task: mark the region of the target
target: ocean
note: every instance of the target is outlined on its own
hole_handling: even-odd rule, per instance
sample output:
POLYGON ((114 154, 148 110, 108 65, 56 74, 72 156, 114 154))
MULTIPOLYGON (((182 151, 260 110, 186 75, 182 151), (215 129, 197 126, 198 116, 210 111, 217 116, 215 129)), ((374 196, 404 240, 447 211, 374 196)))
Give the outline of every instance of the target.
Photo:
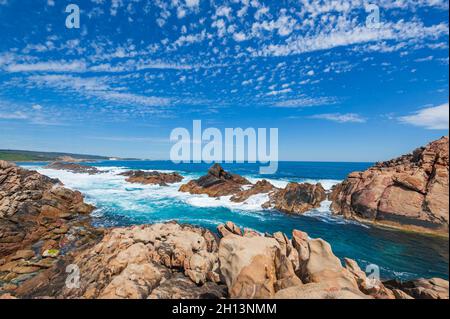
MULTIPOLYGON (((335 254, 340 258, 347 257, 354 259, 359 263, 362 269, 371 264, 378 265, 382 279, 407 279, 439 277, 449 279, 449 239, 373 227, 331 215, 328 201, 323 202, 320 208, 311 211, 301 216, 293 216, 274 211, 261 210, 261 204, 267 201, 267 195, 257 195, 251 198, 245 203, 232 203, 227 196, 220 199, 210 198, 203 195, 193 195, 177 192, 180 185, 205 174, 210 165, 204 164, 175 164, 169 161, 105 161, 85 164, 97 167, 106 172, 96 175, 78 174, 62 171, 44 169, 45 163, 18 163, 23 167, 35 170, 50 177, 60 179, 67 187, 81 191, 85 195, 86 201, 98 207, 93 214, 93 225, 101 227, 111 227, 153 223, 174 220, 208 228, 214 231, 218 225, 227 221, 232 221, 240 227, 247 227, 263 233, 281 231, 289 235, 296 229, 306 232, 313 238, 322 238, 330 243, 335 254), (178 172, 185 177, 183 182, 165 187, 126 183, 124 177, 116 174, 130 169, 155 170, 166 172, 178 172)), ((223 164, 226 170, 243 176, 254 182, 265 178, 277 187, 284 187, 289 182, 320 182, 326 190, 343 180, 350 172, 365 170, 373 163, 290 162, 280 162, 277 174, 268 176, 259 176, 259 164, 223 164)))

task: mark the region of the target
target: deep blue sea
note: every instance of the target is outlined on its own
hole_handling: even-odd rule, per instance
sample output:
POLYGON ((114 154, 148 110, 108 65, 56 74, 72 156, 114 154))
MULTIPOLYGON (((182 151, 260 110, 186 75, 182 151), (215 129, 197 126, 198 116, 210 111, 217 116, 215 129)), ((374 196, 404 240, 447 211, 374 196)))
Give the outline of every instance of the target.
MULTIPOLYGON (((322 238, 330 243, 335 254, 341 258, 347 257, 357 260, 363 270, 369 264, 379 265, 382 279, 398 278, 403 279, 439 277, 448 279, 449 269, 449 241, 446 239, 372 227, 332 216, 329 210, 330 203, 325 201, 322 206, 301 216, 292 216, 274 211, 262 210, 260 205, 267 200, 267 195, 258 195, 241 204, 232 203, 227 197, 216 199, 201 195, 192 195, 178 192, 179 186, 191 179, 197 178, 206 173, 210 165, 204 164, 177 164, 167 161, 107 161, 87 164, 103 169, 105 173, 97 175, 75 174, 63 171, 44 169, 45 163, 18 163, 27 168, 35 169, 44 174, 59 179, 68 187, 81 191, 89 202, 96 206, 93 223, 97 226, 122 226, 151 223, 172 220, 206 227, 214 231, 218 225, 227 221, 232 221, 242 227, 248 227, 264 233, 280 231, 290 235, 293 229, 298 229, 308 233, 311 238, 322 238), (138 185, 125 182, 125 178, 116 174, 129 169, 136 169, 180 172, 185 178, 184 182, 167 187, 138 185)), ((244 176, 253 182, 265 178, 276 186, 283 187, 290 181, 301 182, 321 182, 327 190, 345 178, 350 172, 364 170, 372 163, 290 162, 280 162, 277 175, 259 176, 259 164, 223 164, 224 169, 244 176)))

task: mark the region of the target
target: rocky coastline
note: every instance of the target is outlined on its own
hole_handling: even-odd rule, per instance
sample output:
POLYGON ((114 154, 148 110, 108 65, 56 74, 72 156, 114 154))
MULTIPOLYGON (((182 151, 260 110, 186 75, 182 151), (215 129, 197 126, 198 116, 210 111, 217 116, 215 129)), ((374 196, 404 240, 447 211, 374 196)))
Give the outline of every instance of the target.
POLYGON ((389 161, 378 163, 364 172, 354 172, 349 175, 346 180, 334 187, 329 197, 332 202, 331 209, 333 213, 351 219, 383 226, 434 234, 448 236, 449 232, 449 186, 448 182, 449 170, 449 140, 447 136, 415 150, 411 153, 389 161))
POLYGON ((53 162, 44 167, 47 169, 60 170, 68 171, 72 173, 81 174, 85 173, 91 175, 102 173, 103 172, 99 170, 95 167, 87 166, 72 162, 67 162, 59 161, 57 162, 53 162))
MULTIPOLYGON (((313 239, 299 229, 289 234, 278 233, 262 234, 250 229, 242 229, 231 222, 218 226, 217 233, 199 227, 172 222, 107 229, 99 229, 91 226, 89 215, 95 207, 85 203, 81 193, 65 188, 60 181, 16 166, 0 160, 0 299, 14 298, 151 299, 271 298, 296 299, 448 299, 448 281, 439 278, 421 279, 408 282, 391 281, 385 282, 368 277, 354 260, 348 259, 341 260, 335 256, 329 243, 321 239, 313 239), (74 268, 79 276, 68 282, 74 268)), ((213 196, 230 196, 236 201, 244 201, 254 194, 267 193, 273 206, 290 213, 300 213, 313 207, 325 199, 326 193, 320 185, 290 183, 285 189, 278 189, 265 180, 254 184, 239 176, 228 173, 216 164, 205 177, 182 186, 185 190, 213 196)))

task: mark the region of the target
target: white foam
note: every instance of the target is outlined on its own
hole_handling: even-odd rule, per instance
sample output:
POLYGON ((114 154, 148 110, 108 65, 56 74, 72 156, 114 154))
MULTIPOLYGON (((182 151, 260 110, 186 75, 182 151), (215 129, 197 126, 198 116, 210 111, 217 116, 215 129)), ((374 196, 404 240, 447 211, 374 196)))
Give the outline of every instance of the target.
MULTIPOLYGON (((325 179, 295 179, 294 182, 303 183, 307 183, 314 184, 321 183, 325 190, 328 191, 332 189, 332 187, 341 182, 343 182, 341 180, 325 179)), ((284 188, 291 182, 290 180, 280 179, 265 179, 266 180, 276 187, 279 188, 284 188)), ((251 178, 247 178, 250 182, 254 184, 260 181, 264 180, 263 178, 259 178, 249 177, 251 178)))
POLYGON ((270 179, 258 178, 248 177, 250 178, 246 178, 252 183, 255 184, 259 181, 265 180, 269 182, 274 186, 278 188, 285 188, 289 183, 289 181, 283 180, 270 179))
POLYGON ((258 194, 250 197, 245 201, 241 203, 237 203, 230 200, 232 196, 225 196, 218 198, 213 198, 206 195, 187 195, 187 198, 185 198, 186 203, 196 207, 223 207, 228 208, 231 210, 262 211, 262 204, 266 203, 269 199, 268 194, 258 194))
MULTIPOLYGON (((181 182, 166 186, 134 184, 125 181, 126 177, 119 174, 129 170, 124 167, 99 167, 103 173, 93 175, 74 173, 62 170, 56 170, 33 166, 39 173, 61 180, 66 187, 81 191, 86 197, 86 201, 98 207, 96 214, 101 215, 102 211, 111 208, 128 211, 133 211, 137 214, 144 213, 150 213, 172 205, 178 201, 194 207, 207 208, 214 208, 223 207, 242 214, 250 214, 258 218, 267 218, 267 213, 265 217, 260 214, 263 210, 262 205, 269 200, 269 194, 258 194, 252 196, 242 203, 236 203, 230 200, 232 196, 225 196, 218 198, 212 198, 205 195, 195 195, 187 193, 179 192, 180 185, 198 177, 199 173, 182 174, 186 178, 181 182)), ((329 207, 332 202, 324 201, 320 208, 310 211, 306 215, 315 217, 327 222, 349 222, 330 214, 329 207)), ((332 180, 304 180, 313 183, 321 182, 327 190, 340 181, 332 180)), ((270 179, 268 181, 277 187, 284 188, 290 181, 270 179)), ((263 179, 249 177, 249 181, 255 183, 263 179)))
POLYGON ((347 224, 353 224, 361 226, 365 228, 371 228, 368 226, 360 223, 356 221, 345 219, 341 216, 332 214, 330 208, 332 202, 328 200, 326 200, 321 203, 320 207, 311 210, 303 214, 306 216, 313 217, 319 219, 324 222, 328 223, 347 224))

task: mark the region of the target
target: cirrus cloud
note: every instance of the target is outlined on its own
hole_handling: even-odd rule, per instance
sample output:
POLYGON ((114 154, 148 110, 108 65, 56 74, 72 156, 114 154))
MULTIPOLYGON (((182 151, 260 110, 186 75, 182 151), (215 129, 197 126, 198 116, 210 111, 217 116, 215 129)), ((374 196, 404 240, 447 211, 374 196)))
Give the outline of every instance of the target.
POLYGON ((422 127, 426 129, 435 130, 449 130, 449 102, 441 105, 432 107, 424 108, 418 111, 411 115, 403 116, 399 118, 400 122, 416 126, 422 127))
POLYGON ((341 123, 365 123, 366 119, 359 115, 354 113, 348 113, 344 114, 338 113, 328 113, 324 114, 318 114, 311 116, 310 117, 310 118, 315 119, 319 119, 331 121, 341 123))

